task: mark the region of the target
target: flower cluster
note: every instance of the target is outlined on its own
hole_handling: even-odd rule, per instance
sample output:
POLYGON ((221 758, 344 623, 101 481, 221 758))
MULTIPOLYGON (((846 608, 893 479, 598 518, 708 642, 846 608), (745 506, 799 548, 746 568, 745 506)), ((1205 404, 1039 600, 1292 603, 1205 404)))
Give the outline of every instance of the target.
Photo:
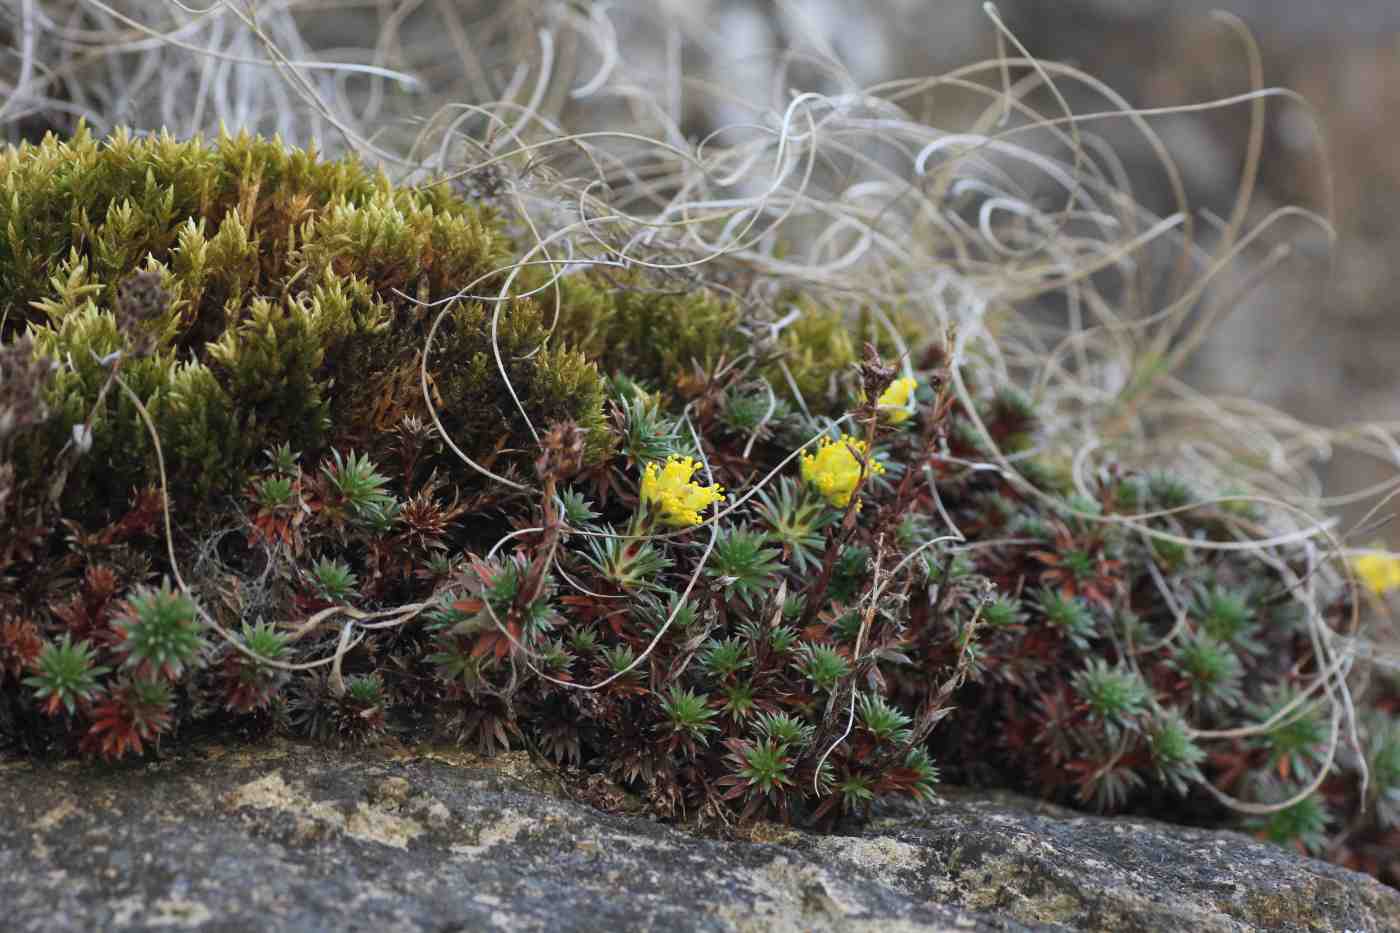
POLYGON ((865 475, 878 475, 885 472, 885 467, 871 457, 868 443, 843 433, 838 440, 823 437, 815 454, 803 454, 801 461, 801 473, 804 480, 815 488, 833 507, 846 508, 865 475))
POLYGON ((878 398, 877 407, 882 417, 891 424, 901 424, 909 420, 911 414, 913 393, 917 387, 917 381, 912 377, 903 377, 895 380, 878 398))
POLYGON ((691 480, 701 465, 691 458, 671 454, 663 466, 653 462, 646 465, 641 482, 641 499, 655 509, 664 523, 674 527, 694 526, 701 522, 700 512, 712 504, 724 501, 723 488, 717 484, 704 486, 691 480))
POLYGON ((1400 558, 1389 554, 1370 552, 1354 559, 1353 566, 1363 585, 1375 595, 1383 595, 1400 587, 1400 558))

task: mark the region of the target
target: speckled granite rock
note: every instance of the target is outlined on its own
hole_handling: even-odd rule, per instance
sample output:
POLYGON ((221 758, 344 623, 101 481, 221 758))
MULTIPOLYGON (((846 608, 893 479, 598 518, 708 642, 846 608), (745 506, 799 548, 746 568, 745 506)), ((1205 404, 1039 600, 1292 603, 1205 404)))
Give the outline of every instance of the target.
POLYGON ((487 928, 533 930, 1019 930, 1030 929, 1183 930, 1400 930, 1400 895, 1361 876, 1235 835, 1076 816, 1009 797, 959 794, 925 811, 876 822, 855 836, 824 836, 765 826, 754 842, 719 842, 634 817, 605 814, 570 798, 521 754, 488 761, 455 752, 369 754, 277 743, 253 748, 203 747, 142 768, 113 769, 0 760, 0 929, 32 931, 121 929, 454 931, 487 928))

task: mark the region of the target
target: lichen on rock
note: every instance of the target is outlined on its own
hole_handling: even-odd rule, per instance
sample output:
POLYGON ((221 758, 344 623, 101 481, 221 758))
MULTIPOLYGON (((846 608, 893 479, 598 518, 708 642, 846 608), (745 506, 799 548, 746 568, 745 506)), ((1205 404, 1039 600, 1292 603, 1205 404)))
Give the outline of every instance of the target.
POLYGON ((1229 833, 1074 815, 1006 795, 963 793, 938 806, 893 814, 847 834, 827 835, 784 829, 776 839, 716 840, 641 818, 601 812, 559 793, 541 794, 538 768, 504 774, 485 760, 428 751, 389 756, 273 742, 259 749, 209 745, 172 756, 157 769, 98 774, 29 762, 0 765, 0 791, 16 804, 0 813, 0 834, 25 843, 0 850, 0 895, 15 930, 85 930, 126 923, 208 929, 229 927, 439 930, 446 924, 528 929, 827 930, 939 930, 1142 929, 1186 931, 1388 929, 1400 924, 1400 896, 1371 879, 1229 833))

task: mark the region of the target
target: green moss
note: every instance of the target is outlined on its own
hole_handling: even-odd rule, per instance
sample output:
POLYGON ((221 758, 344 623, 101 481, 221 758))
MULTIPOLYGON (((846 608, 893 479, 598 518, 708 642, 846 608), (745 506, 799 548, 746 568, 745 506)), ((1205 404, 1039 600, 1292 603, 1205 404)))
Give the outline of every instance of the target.
MULTIPOLYGON (((841 410, 848 400, 849 390, 841 385, 841 377, 849 372, 858 359, 858 345, 843 313, 812 304, 803 304, 799 317, 781 331, 779 339, 781 358, 808 408, 815 413, 828 413, 841 410)), ((790 395, 792 388, 778 365, 774 362, 764 374, 776 389, 790 395)))
MULTIPOLYGON (((156 419, 178 500, 237 488, 257 453, 284 441, 311 452, 333 443, 371 447, 406 413, 424 414, 417 366, 431 311, 444 306, 448 316, 429 362, 440 416, 456 442, 472 456, 504 447, 525 460, 535 443, 491 355, 490 305, 455 295, 511 264, 514 249, 490 209, 460 200, 441 186, 398 188, 353 161, 326 161, 273 140, 226 136, 210 143, 118 134, 101 143, 83 129, 70 142, 53 139, 0 152, 0 340, 32 331, 38 353, 61 362, 47 398, 56 416, 24 440, 14 457, 33 476, 52 466, 75 427, 93 411, 117 351, 126 351, 119 372, 156 419), (130 321, 116 298, 121 285, 140 271, 159 281, 164 303, 148 320, 130 321)), ((588 431, 588 451, 595 460, 609 447, 602 424, 603 383, 587 354, 606 361, 616 349, 676 338, 672 355, 657 358, 658 369, 706 346, 733 323, 734 311, 709 298, 665 298, 624 291, 614 304, 601 284, 579 284, 569 294, 584 296, 553 343, 538 302, 518 299, 500 307, 499 344, 508 375, 530 420, 541 429, 552 420, 572 418, 588 431)), ((125 501, 131 488, 154 481, 154 452, 129 398, 110 388, 93 421, 93 449, 75 463, 64 496, 70 509, 125 501)))
POLYGON ((776 358, 764 365, 760 372, 785 399, 792 400, 794 384, 808 410, 815 414, 837 415, 859 400, 858 374, 855 367, 862 357, 864 346, 869 342, 886 361, 899 361, 901 348, 889 331, 891 325, 907 350, 915 351, 927 338, 927 323, 900 309, 887 312, 888 326, 866 306, 854 311, 823 305, 801 298, 794 303, 799 315, 782 329, 777 340, 776 358), (782 373, 784 364, 792 380, 782 373))
MULTIPOLYGON (((543 289, 536 297, 549 319, 558 311, 557 335, 593 360, 606 374, 625 372, 629 377, 673 391, 676 377, 690 371, 695 363, 708 367, 725 354, 732 360, 746 345, 737 329, 740 320, 739 307, 704 288, 681 286, 637 272, 618 272, 610 269, 560 278, 557 299, 553 287, 543 289)), ((548 282, 548 274, 536 273, 526 279, 541 284, 548 282)))

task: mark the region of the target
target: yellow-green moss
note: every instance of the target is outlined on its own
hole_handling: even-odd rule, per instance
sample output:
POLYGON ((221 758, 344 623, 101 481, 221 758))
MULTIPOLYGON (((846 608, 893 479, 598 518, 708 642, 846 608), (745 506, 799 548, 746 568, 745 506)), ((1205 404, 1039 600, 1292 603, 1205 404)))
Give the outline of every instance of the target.
MULTIPOLYGON (((871 343, 885 360, 896 360, 901 349, 885 325, 866 307, 861 307, 853 314, 849 311, 802 300, 797 306, 801 315, 783 329, 779 337, 779 353, 810 411, 835 415, 857 400, 858 389, 855 365, 861 358, 865 343, 871 343)), ((926 325, 907 312, 896 310, 886 315, 907 348, 915 351, 927 340, 926 325)), ((787 396, 792 396, 792 387, 775 361, 764 370, 765 377, 787 396)))
MULTIPOLYGON (((839 381, 858 359, 858 349, 846 316, 839 311, 804 302, 800 316, 780 332, 779 343, 782 359, 805 403, 812 411, 829 412, 843 407, 848 393, 839 381)), ((787 394, 791 394, 791 387, 775 362, 765 374, 771 383, 787 394)))
MULTIPOLYGON (((489 293, 516 251, 491 209, 455 197, 445 184, 401 189, 352 160, 328 161, 275 140, 226 135, 210 143, 118 134, 102 142, 82 128, 74 138, 0 150, 0 342, 32 331, 38 352, 61 363, 48 394, 55 416, 14 453, 25 473, 38 478, 95 404, 113 354, 147 340, 149 356, 124 356, 121 373, 156 418, 177 491, 203 496, 238 485, 260 451, 284 440, 305 451, 333 444, 374 446, 404 413, 423 413, 417 368, 431 316, 448 308, 429 363, 440 417, 464 451, 532 455, 533 440, 497 369, 488 332, 493 305, 454 297, 464 288, 489 293), (160 282, 169 304, 137 328, 119 319, 117 289, 139 271, 160 282)), ((603 281, 565 281, 566 312, 552 337, 538 301, 519 299, 500 307, 499 346, 514 388, 532 421, 541 429, 553 419, 573 418, 586 429, 594 458, 606 451, 602 381, 594 361, 613 367, 637 358, 636 347, 664 345, 647 375, 658 375, 689 355, 704 355, 735 320, 735 311, 713 299, 655 294, 636 281, 617 291, 603 281)), ((68 503, 122 503, 131 487, 154 480, 153 450, 129 400, 113 390, 94 420, 92 451, 78 462, 68 484, 68 503)))
MULTIPOLYGON (((237 487, 260 452, 283 441, 309 453, 330 446, 376 449, 405 414, 426 415, 418 374, 431 320, 445 311, 428 363, 435 408, 455 443, 472 455, 524 464, 534 457, 535 439, 500 373, 502 364, 530 421, 541 431, 553 420, 573 419, 585 429, 590 460, 608 451, 602 374, 623 373, 670 393, 679 375, 750 350, 737 303, 682 280, 611 267, 572 273, 535 295, 498 304, 458 295, 494 295, 519 253, 491 208, 459 198, 444 184, 402 188, 352 160, 327 161, 274 140, 225 135, 211 142, 117 134, 102 142, 81 128, 75 138, 0 150, 0 342, 32 332, 38 353, 61 363, 47 399, 56 415, 14 452, 22 471, 40 476, 95 405, 117 351, 124 351, 120 371, 156 419, 176 492, 198 498, 237 487), (123 319, 117 293, 139 273, 167 299, 139 323, 123 319), (501 364, 489 334, 494 313, 501 364)), ((95 416, 92 451, 76 463, 67 485, 67 505, 120 504, 134 486, 154 481, 154 451, 129 399, 112 390, 95 416)), ((838 312, 813 308, 781 335, 781 348, 808 403, 825 411, 844 404, 844 393, 827 393, 856 359, 859 341, 838 312)), ((517 295, 549 281, 551 269, 528 266, 517 281, 517 295)), ((769 367, 765 374, 786 393, 786 383, 769 367)))
MULTIPOLYGON (((738 306, 701 287, 684 287, 638 273, 608 269, 560 279, 558 295, 558 331, 569 343, 595 361, 605 373, 625 372, 628 376, 665 390, 674 390, 674 379, 690 371, 695 362, 707 367, 725 354, 732 360, 745 346, 737 327, 740 317, 738 306)), ((553 316, 557 304, 553 288, 546 288, 536 296, 548 319, 553 316)), ((547 282, 547 277, 536 274, 535 281, 547 282)))

